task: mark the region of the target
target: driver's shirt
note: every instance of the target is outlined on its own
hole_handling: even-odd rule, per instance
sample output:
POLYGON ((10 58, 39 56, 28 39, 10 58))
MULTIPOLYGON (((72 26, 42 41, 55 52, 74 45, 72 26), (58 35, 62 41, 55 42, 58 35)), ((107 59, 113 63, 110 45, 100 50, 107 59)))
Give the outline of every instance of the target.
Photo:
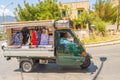
POLYGON ((70 41, 66 38, 61 38, 60 40, 60 44, 64 44, 65 50, 69 50, 69 46, 71 46, 75 44, 74 42, 70 41))
POLYGON ((70 44, 74 42, 70 41, 66 38, 61 38, 60 40, 60 44, 70 44))

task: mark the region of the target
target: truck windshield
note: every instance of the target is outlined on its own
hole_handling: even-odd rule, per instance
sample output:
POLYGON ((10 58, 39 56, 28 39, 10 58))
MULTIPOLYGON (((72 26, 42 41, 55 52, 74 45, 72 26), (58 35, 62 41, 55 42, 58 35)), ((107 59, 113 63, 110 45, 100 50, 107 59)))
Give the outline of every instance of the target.
POLYGON ((73 35, 74 33, 75 38, 75 42, 78 43, 82 44, 83 48, 84 47, 82 42, 81 41, 79 34, 77 34, 75 30, 72 30, 73 35))
POLYGON ((80 40, 79 34, 77 34, 75 30, 72 30, 73 33, 76 38, 80 40))

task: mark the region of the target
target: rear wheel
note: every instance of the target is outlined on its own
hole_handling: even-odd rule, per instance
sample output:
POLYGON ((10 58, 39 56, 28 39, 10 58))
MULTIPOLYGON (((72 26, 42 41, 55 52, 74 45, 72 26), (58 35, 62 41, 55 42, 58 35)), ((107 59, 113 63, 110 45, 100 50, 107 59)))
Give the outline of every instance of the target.
POLYGON ((91 62, 90 58, 86 57, 84 62, 80 67, 83 69, 85 69, 89 67, 91 63, 91 62))
POLYGON ((23 61, 21 65, 22 70, 25 72, 31 72, 33 68, 33 66, 31 62, 27 61, 23 61))

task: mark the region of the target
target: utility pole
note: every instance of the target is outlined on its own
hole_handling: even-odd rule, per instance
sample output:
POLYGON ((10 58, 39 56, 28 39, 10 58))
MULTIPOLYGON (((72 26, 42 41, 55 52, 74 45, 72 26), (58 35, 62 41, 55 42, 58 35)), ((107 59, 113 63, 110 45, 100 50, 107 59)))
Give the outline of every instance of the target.
POLYGON ((118 2, 118 10, 117 21, 117 30, 119 30, 119 25, 120 13, 120 0, 118 2))
POLYGON ((6 6, 3 8, 3 23, 5 20, 4 13, 6 8, 14 3, 12 2, 10 3, 6 6))

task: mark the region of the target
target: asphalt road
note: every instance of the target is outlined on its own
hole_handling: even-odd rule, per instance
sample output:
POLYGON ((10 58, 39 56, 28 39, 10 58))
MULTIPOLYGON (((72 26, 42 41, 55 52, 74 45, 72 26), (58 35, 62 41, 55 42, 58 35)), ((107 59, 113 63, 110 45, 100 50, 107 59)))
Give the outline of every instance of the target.
POLYGON ((21 71, 18 67, 19 67, 19 64, 16 59, 13 59, 9 61, 5 61, 7 60, 3 57, 2 51, 0 48, 0 80, 120 80, 120 44, 116 45, 113 45, 98 47, 91 48, 87 48, 87 52, 88 52, 92 55, 93 59, 92 58, 92 63, 88 69, 84 70, 82 70, 78 67, 63 67, 65 68, 56 65, 56 64, 41 65, 37 65, 35 70, 34 71, 34 72, 29 73, 25 73, 21 71))

